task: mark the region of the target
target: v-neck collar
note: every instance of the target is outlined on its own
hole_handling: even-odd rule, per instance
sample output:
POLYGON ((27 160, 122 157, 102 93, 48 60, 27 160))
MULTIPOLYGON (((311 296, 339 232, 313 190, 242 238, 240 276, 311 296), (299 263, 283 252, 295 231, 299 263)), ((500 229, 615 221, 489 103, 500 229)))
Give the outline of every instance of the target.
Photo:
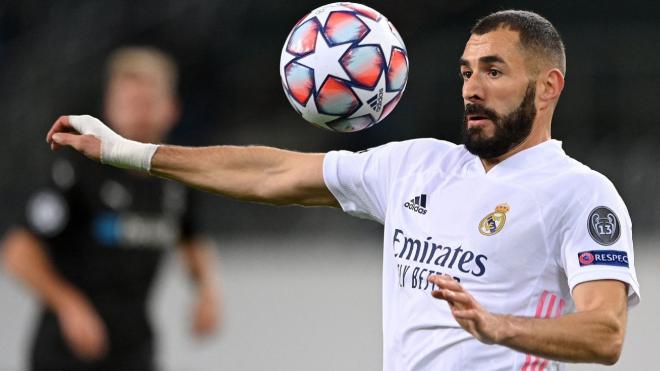
POLYGON ((551 139, 519 152, 506 159, 492 167, 487 173, 478 155, 474 157, 470 167, 473 172, 490 177, 509 174, 512 171, 523 169, 527 169, 544 164, 548 159, 557 155, 566 155, 562 148, 562 142, 554 139, 551 139))

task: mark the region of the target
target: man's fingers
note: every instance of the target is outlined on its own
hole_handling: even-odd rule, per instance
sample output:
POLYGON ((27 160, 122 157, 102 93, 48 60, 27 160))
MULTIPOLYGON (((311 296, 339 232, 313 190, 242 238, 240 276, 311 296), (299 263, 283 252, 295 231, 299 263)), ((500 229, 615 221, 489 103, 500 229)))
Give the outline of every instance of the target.
POLYGON ((80 142, 80 135, 61 132, 56 132, 58 133, 53 134, 51 138, 52 140, 52 144, 57 147, 66 146, 71 146, 78 149, 80 142))
POLYGON ((441 275, 431 275, 428 279, 428 281, 443 289, 448 289, 456 291, 463 291, 463 287, 455 280, 451 276, 441 275))
POLYGON ((77 345, 77 350, 82 359, 95 360, 100 358, 107 354, 108 346, 104 329, 95 327, 85 329, 84 337, 80 339, 79 343, 77 345))
POLYGON ((445 290, 446 291, 445 296, 450 300, 455 303, 457 303, 461 304, 465 306, 469 305, 471 306, 473 301, 470 295, 464 292, 457 292, 445 290))
POLYGON ((53 140, 53 134, 61 132, 71 132, 73 128, 71 126, 69 120, 69 116, 60 116, 53 124, 47 134, 46 139, 47 142, 52 144, 53 140))
POLYGON ((453 316, 457 319, 464 320, 476 320, 478 316, 478 314, 477 310, 473 309, 458 309, 454 307, 453 306, 452 311, 453 316))
POLYGON ((95 358, 99 358, 103 356, 107 353, 108 349, 107 336, 105 329, 102 323, 98 322, 94 324, 94 328, 90 334, 91 335, 90 348, 90 354, 95 358))
POLYGON ((432 296, 438 299, 444 300, 448 302, 453 305, 455 301, 454 293, 452 291, 444 289, 438 289, 433 291, 432 292, 432 296))
POLYGON ((98 359, 105 355, 108 350, 107 335, 104 323, 102 321, 95 312, 89 312, 83 323, 84 327, 83 330, 85 335, 79 340, 83 340, 84 344, 81 344, 81 352, 90 360, 98 359))
POLYGON ((432 291, 432 296, 437 299, 443 300, 447 300, 445 297, 443 290, 436 290, 432 291))
POLYGON ((85 312, 89 309, 78 308, 79 312, 74 311, 68 314, 68 318, 65 318, 62 323, 64 335, 72 351, 81 359, 90 361, 98 359, 107 353, 108 348, 107 337, 104 324, 96 317, 95 313, 89 312, 85 312))
POLYGON ((474 308, 469 301, 465 302, 462 296, 447 290, 437 290, 432 292, 432 296, 437 299, 445 300, 448 303, 453 315, 458 319, 472 319, 476 312, 474 308))
POLYGON ((458 304, 463 307, 468 306, 472 306, 473 302, 472 297, 468 294, 464 292, 457 292, 446 289, 440 289, 432 291, 432 296, 438 299, 444 300, 449 302, 450 304, 454 305, 458 304))
POLYGON ((66 133, 59 132, 52 135, 52 139, 53 141, 51 146, 53 149, 57 149, 62 146, 70 146, 84 155, 96 161, 99 161, 101 153, 101 141, 96 137, 92 135, 85 135, 66 133))

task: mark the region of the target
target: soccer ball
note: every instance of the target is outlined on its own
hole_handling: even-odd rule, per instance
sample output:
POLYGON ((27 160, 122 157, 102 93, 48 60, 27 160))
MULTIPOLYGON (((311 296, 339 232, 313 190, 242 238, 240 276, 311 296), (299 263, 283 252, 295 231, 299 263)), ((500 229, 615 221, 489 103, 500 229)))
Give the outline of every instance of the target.
POLYGON ((281 54, 280 73, 284 91, 293 108, 306 120, 325 129, 340 132, 352 132, 365 129, 384 119, 398 103, 406 86, 409 66, 406 48, 399 34, 391 23, 383 15, 368 7, 357 3, 340 2, 319 7, 304 17, 295 25, 287 38, 281 54))

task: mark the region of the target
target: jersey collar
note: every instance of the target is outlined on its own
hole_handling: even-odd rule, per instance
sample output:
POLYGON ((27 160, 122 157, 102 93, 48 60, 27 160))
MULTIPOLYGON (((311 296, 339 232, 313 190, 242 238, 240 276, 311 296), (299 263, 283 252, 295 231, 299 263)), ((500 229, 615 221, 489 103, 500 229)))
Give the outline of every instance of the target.
POLYGON ((479 157, 474 156, 472 168, 476 173, 492 176, 505 175, 517 170, 528 170, 546 165, 550 160, 559 156, 566 155, 562 148, 562 142, 554 139, 551 139, 519 152, 494 166, 487 174, 479 157))

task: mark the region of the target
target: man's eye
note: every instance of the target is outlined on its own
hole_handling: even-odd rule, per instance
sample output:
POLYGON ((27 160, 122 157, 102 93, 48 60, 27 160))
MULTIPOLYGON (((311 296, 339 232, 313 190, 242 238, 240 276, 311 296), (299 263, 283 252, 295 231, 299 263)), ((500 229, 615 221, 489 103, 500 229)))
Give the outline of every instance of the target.
POLYGON ((471 71, 462 71, 461 73, 461 77, 465 79, 469 79, 471 77, 472 73, 471 71))
POLYGON ((501 72, 497 70, 493 69, 492 69, 488 72, 491 77, 497 77, 501 75, 501 72))

